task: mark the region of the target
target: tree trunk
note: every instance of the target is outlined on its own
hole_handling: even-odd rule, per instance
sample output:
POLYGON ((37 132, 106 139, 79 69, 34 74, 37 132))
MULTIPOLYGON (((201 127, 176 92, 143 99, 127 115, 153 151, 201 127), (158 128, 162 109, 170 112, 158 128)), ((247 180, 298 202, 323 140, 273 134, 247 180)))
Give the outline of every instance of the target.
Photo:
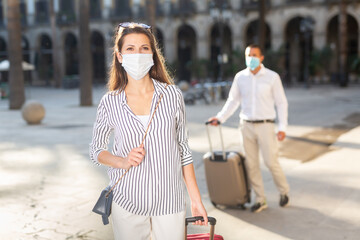
POLYGON ((24 77, 22 67, 22 59, 21 36, 21 32, 20 11, 19 0, 12 0, 7 2, 7 28, 8 32, 9 52, 9 60, 10 64, 9 77, 9 109, 20 109, 25 101, 24 81, 24 77))
POLYGON ((90 45, 91 38, 90 34, 89 25, 89 0, 80 0, 79 29, 79 33, 80 45, 79 43, 80 51, 80 106, 91 106, 92 104, 92 61, 92 57, 90 45))
POLYGON ((348 82, 346 71, 347 61, 347 13, 346 8, 347 6, 345 0, 341 0, 339 8, 340 8, 339 19, 338 23, 339 29, 339 37, 338 35, 339 43, 339 82, 340 86, 345 87, 347 86, 348 82))
POLYGON ((156 37, 156 6, 157 0, 148 0, 147 2, 146 0, 147 15, 147 19, 148 23, 152 28, 152 30, 156 37))
POLYGON ((53 75, 56 89, 61 87, 61 83, 62 75, 60 68, 60 62, 59 64, 60 59, 60 55, 59 51, 60 49, 58 46, 58 42, 56 26, 56 16, 54 10, 54 0, 50 0, 49 3, 49 9, 50 21, 52 33, 52 44, 53 42, 52 49, 52 55, 53 71, 53 75))
POLYGON ((265 51, 265 32, 266 28, 265 19, 265 0, 260 0, 258 1, 259 13, 258 30, 258 43, 262 50, 263 51, 265 51))

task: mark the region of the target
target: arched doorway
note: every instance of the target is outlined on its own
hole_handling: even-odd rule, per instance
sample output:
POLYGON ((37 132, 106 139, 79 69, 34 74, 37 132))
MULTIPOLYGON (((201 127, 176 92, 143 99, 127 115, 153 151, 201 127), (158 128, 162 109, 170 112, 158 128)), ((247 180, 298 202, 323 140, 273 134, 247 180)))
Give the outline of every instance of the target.
MULTIPOLYGON (((0 62, 7 59, 8 57, 7 46, 6 41, 2 38, 0 36, 0 62)), ((8 71, 2 71, 0 77, 0 83, 3 82, 7 82, 8 80, 8 71)))
POLYGON ((96 83, 102 83, 106 82, 105 58, 104 47, 104 39, 102 35, 98 32, 94 31, 91 35, 91 48, 93 64, 93 81, 96 83))
POLYGON ((305 74, 306 73, 305 68, 309 59, 310 54, 312 50, 312 45, 313 31, 306 32, 302 31, 301 25, 304 20, 304 17, 295 17, 288 22, 286 27, 285 34, 286 39, 285 42, 285 70, 286 72, 285 77, 285 81, 289 83, 300 82, 304 82, 307 77, 305 74), (308 52, 308 56, 306 60, 305 53, 308 52))
POLYGON ((156 38, 158 43, 158 47, 159 47, 163 55, 164 57, 165 55, 165 51, 164 46, 165 48, 163 34, 161 30, 157 28, 156 31, 156 38))
POLYGON ((226 77, 232 76, 232 72, 229 68, 231 64, 232 49, 231 32, 230 28, 226 25, 221 25, 217 24, 212 27, 211 32, 210 66, 211 66, 209 73, 213 80, 214 81, 224 81, 226 77), (221 55, 222 52, 222 57, 221 55))
MULTIPOLYGON (((339 48, 339 27, 338 14, 329 21, 327 28, 327 43, 332 51, 334 57, 331 58, 330 67, 333 81, 337 81, 337 75, 339 72, 339 55, 340 57, 339 48)), ((347 66, 346 72, 350 72, 352 63, 358 55, 359 49, 359 26, 355 18, 351 15, 347 15, 347 47, 346 45, 347 51, 347 61, 346 68, 347 66)))
POLYGON ((191 80, 191 61, 193 61, 196 57, 196 34, 193 28, 187 25, 184 25, 179 28, 177 37, 178 41, 177 47, 178 51, 178 67, 176 73, 179 81, 185 80, 186 81, 190 82, 191 80))
POLYGON ((6 41, 2 38, 0 38, 0 61, 7 59, 7 54, 8 56, 7 50, 7 46, 6 41))
MULTIPOLYGON (((26 37, 23 36, 22 39, 21 44, 23 57, 23 61, 30 63, 30 49, 29 42, 26 37)), ((31 84, 32 82, 31 76, 31 72, 29 71, 24 71, 24 81, 27 82, 31 84)))
MULTIPOLYGON (((254 20, 248 24, 246 31, 246 39, 245 41, 247 46, 251 44, 259 44, 258 33, 259 22, 258 20, 254 20)), ((271 33, 270 28, 268 24, 264 24, 266 25, 265 32, 265 40, 264 45, 265 51, 270 49, 271 47, 271 33)))
POLYGON ((23 60, 27 62, 30 62, 30 48, 29 43, 26 37, 23 36, 22 39, 21 44, 23 56, 23 60))
POLYGON ((65 42, 64 47, 65 45, 64 51, 65 49, 65 75, 67 76, 74 75, 78 75, 79 73, 79 60, 77 46, 77 40, 74 34, 70 33, 67 33, 65 37, 65 42))
POLYGON ((50 85, 50 79, 52 78, 53 74, 52 53, 52 42, 50 37, 46 34, 42 34, 39 39, 39 51, 36 55, 35 60, 36 67, 38 72, 38 78, 43 81, 45 81, 46 85, 50 85))

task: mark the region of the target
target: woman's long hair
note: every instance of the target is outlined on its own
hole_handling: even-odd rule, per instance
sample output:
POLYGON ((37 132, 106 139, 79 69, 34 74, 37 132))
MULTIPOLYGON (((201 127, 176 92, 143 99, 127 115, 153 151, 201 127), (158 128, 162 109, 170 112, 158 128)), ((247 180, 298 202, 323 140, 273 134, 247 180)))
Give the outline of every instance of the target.
POLYGON ((126 35, 134 33, 146 35, 150 41, 150 43, 153 54, 154 65, 152 67, 149 72, 151 78, 155 79, 161 82, 169 84, 173 84, 172 78, 170 76, 166 68, 164 59, 159 48, 156 40, 150 29, 146 29, 135 23, 133 23, 128 27, 124 28, 119 26, 115 31, 114 38, 113 58, 111 67, 109 73, 108 90, 111 91, 119 90, 120 91, 124 90, 128 82, 128 80, 126 72, 119 61, 118 62, 117 54, 122 48, 124 42, 124 38, 126 35))

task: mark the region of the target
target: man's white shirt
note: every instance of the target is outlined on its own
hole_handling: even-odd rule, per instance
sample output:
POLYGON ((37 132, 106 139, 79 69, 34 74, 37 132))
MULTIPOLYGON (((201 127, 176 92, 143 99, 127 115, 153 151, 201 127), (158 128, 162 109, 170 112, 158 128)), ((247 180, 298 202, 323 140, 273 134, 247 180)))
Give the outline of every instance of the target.
POLYGON ((264 67, 262 64, 258 73, 254 75, 249 68, 247 68, 239 72, 235 75, 233 83, 229 93, 229 96, 223 108, 216 116, 221 122, 225 122, 236 110, 241 103, 240 119, 249 120, 259 120, 276 119, 275 106, 278 114, 278 131, 285 131, 288 123, 288 104, 280 77, 277 73, 264 67))

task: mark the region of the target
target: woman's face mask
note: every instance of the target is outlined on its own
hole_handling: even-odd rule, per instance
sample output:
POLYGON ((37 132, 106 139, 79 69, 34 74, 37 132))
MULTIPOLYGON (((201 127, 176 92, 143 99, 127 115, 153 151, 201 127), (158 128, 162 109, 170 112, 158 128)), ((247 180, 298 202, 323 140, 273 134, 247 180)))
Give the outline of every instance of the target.
POLYGON ((246 66, 250 68, 253 72, 260 64, 260 59, 256 57, 254 57, 246 56, 246 66))
POLYGON ((149 71, 154 64, 153 58, 153 54, 122 54, 122 65, 127 73, 135 80, 140 80, 147 75, 149 71))

